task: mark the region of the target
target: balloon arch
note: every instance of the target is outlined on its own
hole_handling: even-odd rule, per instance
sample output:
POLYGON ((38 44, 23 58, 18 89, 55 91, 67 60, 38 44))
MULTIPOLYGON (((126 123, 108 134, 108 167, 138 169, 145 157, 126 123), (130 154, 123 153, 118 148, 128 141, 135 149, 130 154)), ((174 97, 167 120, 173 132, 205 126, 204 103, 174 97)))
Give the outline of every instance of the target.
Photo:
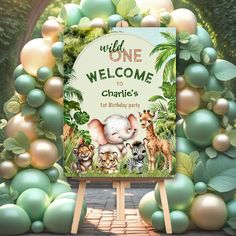
MULTIPOLYGON (((56 163, 63 155, 63 141, 62 137, 64 121, 63 108, 63 72, 62 68, 63 48, 62 36, 63 29, 93 27, 107 28, 116 26, 131 27, 177 27, 177 51, 175 60, 177 61, 177 110, 180 117, 177 123, 177 179, 167 181, 167 192, 170 204, 172 225, 174 233, 183 233, 189 228, 191 220, 198 228, 209 230, 218 230, 225 226, 225 231, 229 233, 235 232, 236 202, 234 198, 236 191, 236 131, 235 127, 236 113, 236 104, 234 94, 225 88, 224 82, 228 81, 236 77, 236 67, 229 62, 222 59, 217 59, 217 53, 212 44, 211 38, 207 31, 197 24, 196 16, 188 9, 174 9, 171 0, 98 0, 95 7, 93 0, 81 0, 80 5, 72 3, 64 5, 58 17, 51 17, 42 25, 42 38, 33 39, 24 46, 20 55, 20 65, 16 68, 14 73, 16 94, 4 104, 4 110, 8 119, 4 127, 6 135, 0 162, 0 175, 4 181, 0 185, 0 235, 15 235, 29 232, 39 233, 45 230, 54 233, 69 233, 72 220, 76 196, 72 191, 64 176, 62 168, 56 163)), ((139 208, 141 217, 159 231, 164 231, 164 222, 162 208, 160 202, 159 189, 157 184, 155 191, 149 193, 142 198, 139 208)), ((88 210, 84 202, 81 220, 82 223, 88 210)))

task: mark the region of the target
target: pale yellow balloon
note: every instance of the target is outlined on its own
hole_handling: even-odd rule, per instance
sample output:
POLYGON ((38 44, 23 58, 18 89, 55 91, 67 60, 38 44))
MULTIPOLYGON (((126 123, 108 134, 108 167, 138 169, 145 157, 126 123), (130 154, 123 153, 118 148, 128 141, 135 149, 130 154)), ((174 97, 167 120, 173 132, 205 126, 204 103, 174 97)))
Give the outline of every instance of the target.
POLYGON ((43 24, 41 32, 43 37, 46 39, 48 39, 54 42, 58 41, 59 37, 59 34, 63 32, 63 26, 55 19, 49 19, 43 24))
POLYGON ((58 158, 58 151, 56 145, 50 141, 45 139, 37 139, 31 143, 30 150, 29 152, 31 156, 31 164, 34 168, 41 169, 47 169, 54 165, 58 158))
POLYGON ((53 68, 55 65, 56 60, 54 56, 52 55, 51 50, 53 43, 51 40, 49 40, 41 38, 37 38, 30 41, 23 47, 20 57, 21 63, 26 71, 28 73, 31 75, 36 76, 37 72, 40 67, 46 67, 53 68))
POLYGON ((183 89, 186 84, 185 80, 183 76, 178 76, 176 80, 177 88, 179 90, 183 89))
POLYGON ((31 116, 25 117, 21 116, 21 113, 19 113, 11 118, 8 122, 5 131, 6 137, 15 137, 17 133, 17 132, 22 131, 29 139, 31 141, 35 140, 37 137, 36 128, 35 124, 31 116))
POLYGON ((54 100, 57 100, 63 97, 63 86, 64 84, 63 79, 62 79, 59 77, 53 77, 49 79, 48 79, 44 86, 44 91, 47 96, 54 100))
POLYGON ((229 104, 227 100, 223 98, 221 98, 217 100, 213 106, 213 110, 216 114, 221 115, 223 115, 228 112, 229 106, 229 104))
POLYGON ((187 115, 192 112, 198 109, 200 105, 201 101, 201 97, 198 90, 187 86, 182 89, 183 90, 178 90, 177 93, 177 112, 181 115, 187 115))
POLYGON ((193 202, 190 212, 191 219, 195 225, 196 225, 202 229, 207 230, 217 230, 221 229, 224 225, 227 219, 227 210, 226 205, 222 199, 216 195, 212 194, 203 194, 205 195, 198 196, 193 202))
POLYGON ((195 34, 197 29, 197 21, 196 17, 193 12, 187 9, 182 8, 174 10, 171 14, 171 19, 172 17, 170 24, 167 26, 172 27, 176 27, 177 33, 183 32, 187 32, 190 34, 195 34))
POLYGON ((231 145, 230 142, 230 138, 225 134, 219 134, 215 136, 213 140, 213 144, 212 144, 214 148, 218 151, 223 152, 227 150, 230 146, 231 145))
POLYGON ((11 161, 7 160, 6 160, 0 163, 0 176, 4 178, 5 179, 10 179, 16 175, 18 170, 16 165, 11 161))
POLYGON ((31 157, 29 153, 27 152, 20 154, 16 156, 15 155, 14 161, 16 165, 22 168, 24 168, 28 167, 31 163, 31 157))

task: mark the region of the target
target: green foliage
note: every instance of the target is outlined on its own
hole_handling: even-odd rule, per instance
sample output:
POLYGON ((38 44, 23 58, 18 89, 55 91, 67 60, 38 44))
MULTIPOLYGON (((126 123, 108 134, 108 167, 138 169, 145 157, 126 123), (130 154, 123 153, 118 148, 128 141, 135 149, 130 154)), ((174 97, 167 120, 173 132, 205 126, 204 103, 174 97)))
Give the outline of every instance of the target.
POLYGON ((140 10, 138 8, 135 0, 113 0, 113 2, 116 6, 117 10, 117 13, 123 17, 125 19, 129 18, 127 17, 132 17, 138 14, 140 10))
POLYGON ((234 217, 230 218, 226 223, 225 229, 224 227, 223 229, 228 235, 235 236, 236 234, 236 218, 234 217))

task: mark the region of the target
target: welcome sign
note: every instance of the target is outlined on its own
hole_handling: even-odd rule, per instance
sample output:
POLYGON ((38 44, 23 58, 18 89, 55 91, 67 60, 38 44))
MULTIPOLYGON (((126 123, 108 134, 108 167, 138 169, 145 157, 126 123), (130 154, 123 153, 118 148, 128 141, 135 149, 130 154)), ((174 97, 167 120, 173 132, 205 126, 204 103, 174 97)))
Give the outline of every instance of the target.
MULTIPOLYGON (((80 103, 79 109, 75 107, 70 109, 70 115, 74 120, 85 119, 66 139, 67 145, 70 150, 66 150, 66 154, 71 152, 70 161, 66 160, 67 165, 65 167, 68 176, 91 177, 136 178, 144 177, 149 178, 167 177, 174 175, 174 168, 172 164, 174 159, 175 139, 174 129, 158 134, 158 126, 162 125, 158 119, 162 115, 161 106, 165 108, 168 115, 175 112, 175 78, 169 78, 170 81, 163 81, 163 74, 166 73, 164 64, 175 57, 175 54, 165 56, 162 68, 157 69, 159 52, 157 49, 166 42, 166 35, 175 37, 175 29, 169 28, 115 28, 110 32, 101 36, 84 46, 73 65, 74 78, 70 82, 71 87, 81 92, 83 99, 80 103), (88 135, 84 138, 81 130, 88 135)), ((171 122, 176 123, 174 114, 171 122)))

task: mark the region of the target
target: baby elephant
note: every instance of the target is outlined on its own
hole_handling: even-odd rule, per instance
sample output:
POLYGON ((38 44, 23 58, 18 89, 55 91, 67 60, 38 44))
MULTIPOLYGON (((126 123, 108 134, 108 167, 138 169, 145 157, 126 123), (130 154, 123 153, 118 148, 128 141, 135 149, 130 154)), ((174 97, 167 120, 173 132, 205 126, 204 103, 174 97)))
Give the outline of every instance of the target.
POLYGON ((131 149, 133 157, 128 160, 127 165, 130 172, 131 173, 136 169, 138 174, 142 174, 143 170, 144 163, 145 159, 147 156, 147 154, 145 146, 145 142, 136 141, 132 144, 127 143, 126 146, 127 147, 131 149))

